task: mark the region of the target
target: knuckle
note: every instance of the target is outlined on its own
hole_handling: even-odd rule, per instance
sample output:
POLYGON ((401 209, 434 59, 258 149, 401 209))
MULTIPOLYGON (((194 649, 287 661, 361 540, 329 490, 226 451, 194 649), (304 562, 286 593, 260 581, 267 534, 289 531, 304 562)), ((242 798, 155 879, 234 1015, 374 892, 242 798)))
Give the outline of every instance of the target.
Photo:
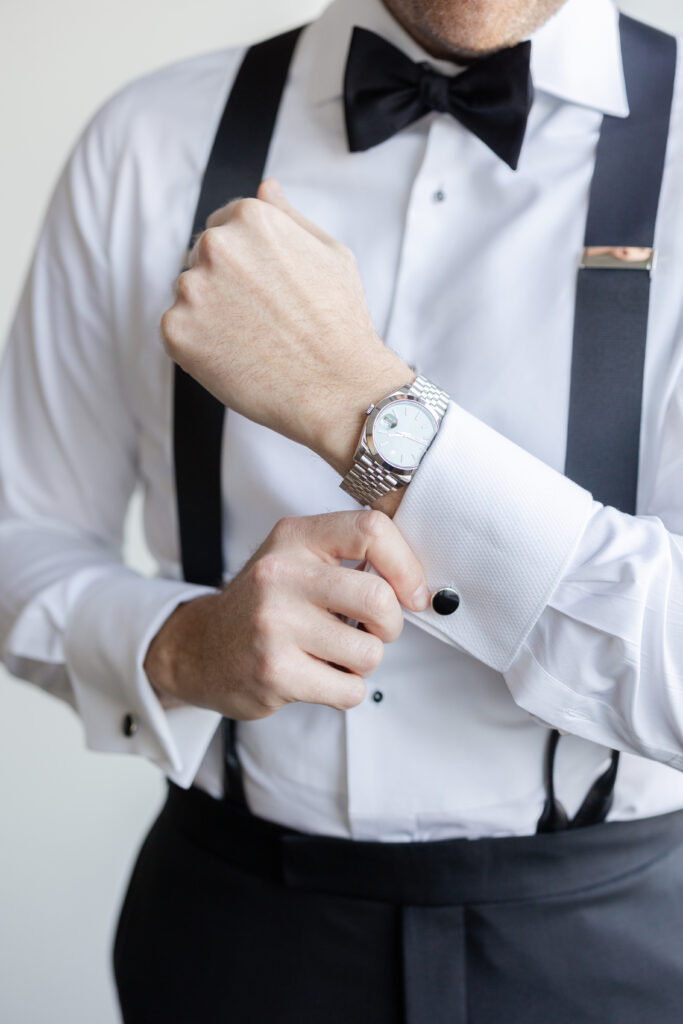
POLYGON ((397 601, 396 614, 382 624, 385 632, 385 638, 386 642, 392 642, 398 639, 403 631, 404 621, 403 613, 397 601))
POLYGON ((185 270, 177 278, 175 290, 176 294, 176 299, 189 304, 193 304, 197 297, 198 292, 197 281, 197 274, 192 270, 185 270))
POLYGON ((364 641, 360 648, 358 660, 361 677, 370 674, 378 668, 382 660, 384 652, 384 645, 380 639, 369 634, 363 634, 364 641))
POLYGON ((227 222, 230 216, 232 204, 228 203, 212 212, 207 219, 206 222, 207 229, 217 227, 227 222))
POLYGON ((277 695, 271 687, 261 684, 253 687, 251 696, 256 706, 257 712, 255 717, 259 718, 266 717, 278 710, 282 707, 283 701, 279 699, 277 695))
POLYGON ((200 261, 210 263, 221 257, 224 253, 226 249, 225 237, 223 232, 219 230, 218 226, 213 226, 207 228, 200 236, 197 243, 197 254, 200 261))
POLYGON ((392 587, 384 579, 377 579, 377 583, 372 613, 376 622, 384 631, 386 643, 398 639, 403 629, 403 616, 400 604, 392 587))
POLYGON ((365 699, 366 691, 365 683, 362 678, 358 677, 349 676, 343 692, 335 706, 339 710, 349 710, 359 705, 365 699))
POLYGON ((296 528, 297 521, 295 517, 284 517, 277 521, 270 534, 273 541, 280 543, 289 541, 292 537, 296 528))
POLYGON ((282 582, 286 574, 287 564, 283 558, 274 552, 267 552, 255 561, 251 569, 251 576, 257 592, 261 596, 270 592, 282 582))
POLYGON ((165 350, 169 355, 173 356, 177 348, 180 338, 179 334, 177 316, 175 307, 171 307, 169 310, 165 311, 161 318, 160 324, 161 332, 165 350))
POLYGON ((261 218, 263 212, 262 208, 265 204, 255 198, 250 197, 237 200, 234 204, 232 218, 247 224, 252 224, 261 218))
MULTIPOLYGON (((367 610, 380 622, 390 619, 395 613, 397 605, 397 599, 390 585, 383 579, 374 577, 367 593, 367 610)), ((369 583, 371 578, 367 577, 369 583)))
POLYGON ((358 513, 358 529, 366 536, 372 538, 378 538, 384 536, 387 532, 391 525, 391 521, 387 515, 376 509, 364 510, 358 513))
POLYGON ((281 700, 284 691, 286 678, 286 658, 280 645, 271 641, 260 645, 256 653, 256 671, 257 691, 262 700, 275 701, 281 700))
POLYGON ((268 599, 269 593, 263 595, 259 594, 259 598, 252 612, 250 623, 255 644, 260 645, 260 650, 263 650, 264 645, 268 644, 273 640, 275 618, 268 599))

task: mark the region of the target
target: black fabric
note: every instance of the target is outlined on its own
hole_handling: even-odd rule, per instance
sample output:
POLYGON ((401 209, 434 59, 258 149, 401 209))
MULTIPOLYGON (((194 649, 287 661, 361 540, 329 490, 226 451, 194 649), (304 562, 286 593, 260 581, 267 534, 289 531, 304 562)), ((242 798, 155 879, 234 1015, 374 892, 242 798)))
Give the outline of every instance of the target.
MULTIPOLYGON (((193 223, 192 237, 203 231, 210 214, 234 198, 255 195, 261 181, 290 61, 300 30, 296 29, 251 47, 246 54, 235 79, 219 124, 202 183, 193 223)), ((221 450, 225 407, 180 368, 176 366, 174 398, 174 457, 181 555, 184 578, 190 582, 211 586, 219 585, 223 578, 221 472, 221 450)))
MULTIPOLYGON (((230 92, 219 124, 201 187, 194 218, 192 238, 203 230, 210 214, 234 198, 255 195, 262 178, 272 135, 292 55, 301 29, 295 29, 251 47, 245 55, 230 92)), ((177 365, 175 369, 173 435, 178 521, 183 575, 188 582, 218 587, 223 580, 221 457, 225 407, 177 365)), ((225 718, 223 725, 225 791, 232 799, 246 806, 241 769, 237 752, 235 723, 225 718)))
POLYGON ((447 76, 437 71, 426 62, 416 63, 383 38, 366 29, 354 27, 345 71, 344 99, 348 140, 351 151, 365 150, 386 140, 430 111, 448 112, 479 138, 513 169, 517 167, 533 96, 533 90, 529 66, 531 43, 524 42, 479 61, 457 76, 447 76))
MULTIPOLYGON (((572 360, 569 425, 565 473, 590 491, 597 500, 632 515, 636 510, 642 391, 650 288, 650 272, 643 270, 579 269, 572 360)), ((605 116, 599 140, 585 234, 585 246, 633 246, 652 247, 666 151, 676 65, 676 39, 622 15, 620 21, 623 62, 630 112, 628 119, 605 116)))
POLYGON ((607 824, 544 836, 417 843, 369 843, 313 837, 269 823, 197 790, 183 791, 171 784, 167 801, 144 845, 129 886, 116 935, 114 965, 125 1024, 149 1024, 160 1019, 173 1024, 265 1024, 349 1024, 579 1024, 678 1024, 683 993, 683 812, 640 821, 607 824))
MULTIPOLYGON (((596 500, 631 515, 636 514, 642 397, 650 291, 650 273, 646 270, 614 270, 581 268, 578 272, 565 474, 591 492, 596 500)), ((585 233, 585 246, 634 246, 652 248, 668 138, 676 65, 676 39, 622 15, 620 19, 621 48, 629 107, 629 118, 604 117, 598 144, 585 233)), ((605 820, 612 805, 620 754, 613 750, 609 766, 594 783, 573 820, 569 821, 553 790, 554 761, 559 735, 555 730, 549 736, 546 764, 546 800, 537 828, 539 832, 593 824, 605 820)))

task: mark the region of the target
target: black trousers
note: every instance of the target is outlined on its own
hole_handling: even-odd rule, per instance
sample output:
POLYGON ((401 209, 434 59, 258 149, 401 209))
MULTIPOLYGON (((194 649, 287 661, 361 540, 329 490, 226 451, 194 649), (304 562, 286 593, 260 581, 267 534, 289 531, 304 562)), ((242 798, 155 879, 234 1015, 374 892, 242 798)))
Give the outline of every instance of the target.
POLYGON ((514 1024, 679 1024, 683 1018, 683 812, 629 823, 612 823, 536 837, 388 844, 317 838, 273 825, 195 790, 185 792, 170 784, 168 800, 143 845, 122 908, 114 948, 114 969, 125 1024, 514 1024))

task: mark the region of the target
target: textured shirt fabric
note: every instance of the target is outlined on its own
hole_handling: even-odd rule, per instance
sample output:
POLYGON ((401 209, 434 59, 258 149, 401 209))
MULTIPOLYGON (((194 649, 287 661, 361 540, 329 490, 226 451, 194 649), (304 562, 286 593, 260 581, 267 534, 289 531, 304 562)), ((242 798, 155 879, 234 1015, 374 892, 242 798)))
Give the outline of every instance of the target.
MULTIPOLYGON (((344 63, 353 24, 375 30, 417 60, 429 59, 377 0, 336 0, 299 40, 267 164, 294 205, 356 253, 375 327, 391 348, 450 393, 453 402, 394 519, 425 567, 430 589, 453 585, 461 607, 450 617, 408 613, 403 635, 387 649, 362 705, 345 714, 323 706, 292 704, 267 719, 238 726, 247 797, 256 814, 315 833, 393 840, 532 834, 543 803, 542 762, 549 724, 564 731, 557 762, 558 795, 572 812, 615 746, 624 751, 611 818, 628 819, 683 807, 683 270, 683 85, 678 75, 657 229, 645 379, 637 516, 604 507, 564 475, 575 289, 595 150, 603 114, 628 116, 616 11, 609 0, 571 0, 532 37, 532 73, 537 91, 516 173, 448 115, 433 113, 367 153, 348 153, 341 96, 344 63)), ((203 171, 227 94, 244 52, 240 47, 179 63, 130 84, 105 105, 86 129, 57 185, 15 319, 0 375, 0 642, 9 670, 73 704, 82 719, 89 747, 148 757, 176 783, 222 794, 219 719, 214 712, 186 706, 162 708, 141 666, 150 640, 174 606, 206 590, 181 580, 171 444, 173 368, 161 345, 158 320, 171 303, 203 171), (122 525, 135 484, 144 488, 146 540, 159 565, 158 579, 142 578, 121 562, 122 525), (121 726, 128 713, 139 723, 130 737, 121 726)), ((355 507, 331 468, 308 450, 229 411, 222 458, 226 581, 235 574, 280 518, 355 507)), ((463 70, 444 61, 431 62, 450 75, 463 70)))

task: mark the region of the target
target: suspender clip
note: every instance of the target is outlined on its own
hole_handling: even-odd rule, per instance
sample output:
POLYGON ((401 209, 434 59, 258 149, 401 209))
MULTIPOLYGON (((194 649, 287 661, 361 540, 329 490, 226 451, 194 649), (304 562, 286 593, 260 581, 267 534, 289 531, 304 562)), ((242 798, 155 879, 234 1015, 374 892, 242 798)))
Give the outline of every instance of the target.
POLYGON ((584 248, 581 264, 581 269, 636 270, 646 270, 651 274, 655 266, 656 260, 656 253, 653 248, 634 246, 590 246, 584 248))

